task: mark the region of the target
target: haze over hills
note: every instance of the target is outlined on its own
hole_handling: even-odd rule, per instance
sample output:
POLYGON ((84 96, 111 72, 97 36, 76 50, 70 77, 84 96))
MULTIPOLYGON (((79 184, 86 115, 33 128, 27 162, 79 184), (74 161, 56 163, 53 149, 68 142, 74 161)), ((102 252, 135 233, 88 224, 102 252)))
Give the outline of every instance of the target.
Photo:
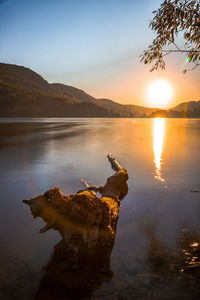
MULTIPOLYGON (((158 109, 156 108, 151 108, 135 105, 124 105, 108 99, 97 99, 86 93, 82 90, 74 87, 58 83, 49 84, 44 78, 30 69, 20 66, 2 63, 0 63, 0 117, 150 117, 157 113, 158 109)), ((184 102, 171 110, 163 111, 170 116, 171 111, 175 111, 177 117, 181 117, 181 113, 185 108, 184 102)), ((190 109, 194 108, 195 112, 199 110, 200 112, 200 101, 196 102, 192 101, 187 104, 190 109)))
POLYGON ((200 108, 200 101, 191 101, 189 102, 184 102, 180 104, 173 108, 173 110, 177 111, 181 112, 179 111, 187 110, 192 111, 199 110, 200 108))
POLYGON ((190 101, 188 102, 183 102, 176 106, 171 109, 165 110, 157 110, 157 111, 152 113, 151 116, 152 117, 161 116, 171 118, 186 118, 184 117, 191 118, 200 118, 200 101, 190 101))

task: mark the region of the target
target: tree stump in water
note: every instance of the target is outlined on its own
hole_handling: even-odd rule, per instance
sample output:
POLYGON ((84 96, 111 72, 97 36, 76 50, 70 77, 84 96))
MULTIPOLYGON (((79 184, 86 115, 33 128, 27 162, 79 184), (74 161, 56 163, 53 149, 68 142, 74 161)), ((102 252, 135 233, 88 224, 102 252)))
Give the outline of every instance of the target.
POLYGON ((33 199, 22 200, 29 205, 32 213, 33 217, 41 217, 47 224, 39 231, 42 233, 52 228, 59 231, 63 239, 56 245, 51 259, 45 268, 45 274, 41 282, 37 296, 37 299, 55 299, 64 297, 66 299, 80 299, 93 293, 102 283, 106 279, 112 277, 112 273, 110 269, 110 257, 114 242, 117 222, 120 205, 120 201, 128 191, 127 180, 128 182, 128 174, 126 170, 120 166, 116 159, 109 153, 108 158, 112 167, 116 172, 108 178, 104 186, 94 187, 90 187, 86 184, 87 188, 78 192, 74 195, 64 196, 58 187, 49 190, 43 194, 33 199), (101 198, 96 195, 97 190, 102 196, 101 198))

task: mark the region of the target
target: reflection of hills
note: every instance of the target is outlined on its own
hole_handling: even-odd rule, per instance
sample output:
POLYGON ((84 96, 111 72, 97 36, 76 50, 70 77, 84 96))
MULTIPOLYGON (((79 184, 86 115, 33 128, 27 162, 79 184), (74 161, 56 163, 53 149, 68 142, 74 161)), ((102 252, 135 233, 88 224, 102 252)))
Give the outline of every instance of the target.
POLYGON ((64 139, 75 136, 79 135, 84 132, 84 128, 80 128, 79 123, 75 123, 57 122, 53 123, 49 121, 50 122, 28 122, 14 123, 16 122, 10 123, 1 123, 0 130, 0 146, 1 148, 13 145, 29 145, 33 144, 38 145, 41 141, 43 142, 51 139, 51 141, 55 140, 64 139))

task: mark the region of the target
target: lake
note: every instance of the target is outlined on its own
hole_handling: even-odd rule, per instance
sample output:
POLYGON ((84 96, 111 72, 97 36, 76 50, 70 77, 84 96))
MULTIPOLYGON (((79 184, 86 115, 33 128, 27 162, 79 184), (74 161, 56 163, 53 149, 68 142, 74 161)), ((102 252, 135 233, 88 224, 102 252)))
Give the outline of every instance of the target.
POLYGON ((63 299, 62 290, 57 298, 49 296, 45 298, 38 296, 38 290, 45 271, 44 268, 50 259, 56 244, 62 239, 58 231, 50 230, 43 234, 38 233, 44 223, 41 219, 32 217, 28 206, 22 203, 23 199, 36 197, 52 187, 59 186, 65 195, 74 194, 83 187, 81 180, 85 179, 90 185, 102 185, 113 172, 106 157, 107 153, 112 153, 128 171, 129 177, 128 185, 130 190, 121 203, 115 241, 110 260, 111 276, 102 280, 101 285, 94 289, 90 299, 197 299, 200 293, 199 277, 179 272, 183 268, 200 264, 200 167, 200 119, 64 119, 0 119, 0 184, 1 198, 0 223, 0 299, 63 299))

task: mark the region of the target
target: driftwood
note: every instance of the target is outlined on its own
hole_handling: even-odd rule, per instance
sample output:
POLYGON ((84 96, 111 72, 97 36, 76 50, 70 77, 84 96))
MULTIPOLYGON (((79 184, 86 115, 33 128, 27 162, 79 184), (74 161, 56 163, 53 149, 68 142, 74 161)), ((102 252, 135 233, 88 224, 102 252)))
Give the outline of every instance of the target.
POLYGON ((116 159, 110 154, 108 154, 107 157, 110 162, 112 167, 116 172, 116 173, 109 177, 107 180, 106 184, 103 186, 89 186, 87 182, 84 179, 83 183, 85 184, 87 190, 90 191, 98 192, 104 197, 109 197, 113 198, 117 201, 121 200, 127 193, 128 191, 128 184, 127 186, 128 174, 126 170, 127 169, 122 168, 116 159))
POLYGON ((27 199, 22 201, 30 206, 33 217, 41 217, 47 224, 40 230, 40 234, 52 228, 59 231, 63 239, 54 247, 54 252, 49 262, 45 268, 45 274, 41 282, 36 299, 80 299, 93 293, 103 282, 103 281, 112 277, 112 273, 110 269, 110 256, 114 244, 120 201, 128 191, 127 181, 128 179, 128 174, 126 170, 120 166, 116 159, 109 153, 108 158, 115 173, 108 178, 104 186, 94 187, 90 187, 85 181, 86 189, 80 191, 74 195, 64 196, 58 187, 49 190, 45 193, 33 199, 27 199), (96 192, 100 193, 102 197, 97 197, 96 192))

